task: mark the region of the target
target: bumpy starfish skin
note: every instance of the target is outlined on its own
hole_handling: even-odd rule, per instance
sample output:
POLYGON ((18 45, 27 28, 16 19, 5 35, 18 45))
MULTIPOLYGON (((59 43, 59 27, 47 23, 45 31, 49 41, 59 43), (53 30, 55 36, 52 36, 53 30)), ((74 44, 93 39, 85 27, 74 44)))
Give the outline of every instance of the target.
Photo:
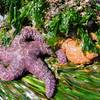
POLYGON ((94 58, 98 56, 98 54, 91 52, 86 52, 84 55, 84 52, 83 52, 81 47, 82 43, 83 42, 78 43, 77 40, 70 38, 69 38, 63 42, 61 46, 61 49, 56 52, 57 58, 58 56, 58 61, 63 64, 65 64, 67 60, 66 61, 66 57, 67 59, 75 64, 87 64, 91 63, 91 62, 94 58))
POLYGON ((8 81, 12 80, 16 78, 20 75, 21 75, 24 70, 26 70, 31 73, 38 77, 40 79, 44 81, 46 86, 46 96, 49 98, 53 96, 55 88, 56 82, 55 83, 55 78, 51 71, 49 70, 47 66, 40 57, 46 54, 51 55, 52 53, 51 49, 49 47, 44 41, 42 37, 39 32, 32 28, 28 26, 24 28, 23 28, 21 32, 21 35, 17 36, 16 36, 11 45, 9 48, 0 47, 0 60, 4 63, 0 63, 0 79, 3 80, 8 81), (7 69, 5 66, 7 66, 8 65, 7 69), (31 41, 28 40, 30 39, 31 41))
POLYGON ((60 49, 56 51, 56 53, 58 60, 59 63, 64 64, 67 62, 67 59, 65 54, 62 49, 60 49))

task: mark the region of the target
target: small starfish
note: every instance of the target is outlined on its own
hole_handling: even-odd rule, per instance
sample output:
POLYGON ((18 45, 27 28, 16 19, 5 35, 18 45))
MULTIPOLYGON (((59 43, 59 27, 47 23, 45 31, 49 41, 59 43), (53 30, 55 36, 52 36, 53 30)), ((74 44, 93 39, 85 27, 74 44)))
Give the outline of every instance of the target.
POLYGON ((20 35, 16 36, 12 43, 10 47, 6 48, 2 46, 0 48, 0 61, 4 63, 0 63, 0 79, 3 80, 8 81, 16 79, 16 78, 22 74, 24 70, 25 70, 33 74, 37 77, 45 82, 46 88, 46 95, 49 99, 50 98, 53 96, 56 84, 54 75, 52 73, 48 68, 47 63, 46 65, 42 59, 41 59, 43 55, 47 54, 50 55, 52 54, 52 52, 48 45, 45 43, 40 33, 35 29, 29 26, 25 26, 27 27, 23 28, 20 35), (5 65, 9 65, 8 66, 6 69, 5 65))
POLYGON ((60 49, 56 51, 56 53, 58 60, 60 64, 66 64, 67 63, 67 59, 68 60, 74 63, 75 64, 79 64, 77 65, 83 64, 83 65, 91 63, 92 60, 98 56, 99 55, 93 52, 88 52, 84 53, 82 49, 82 45, 83 45, 82 41, 79 41, 79 43, 76 39, 68 38, 62 43, 62 44, 60 49))

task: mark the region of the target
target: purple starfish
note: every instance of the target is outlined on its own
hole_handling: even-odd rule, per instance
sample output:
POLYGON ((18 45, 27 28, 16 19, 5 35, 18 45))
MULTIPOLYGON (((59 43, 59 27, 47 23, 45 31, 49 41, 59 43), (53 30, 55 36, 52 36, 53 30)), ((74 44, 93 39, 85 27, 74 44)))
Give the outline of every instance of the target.
POLYGON ((51 55, 52 53, 52 52, 48 45, 46 44, 41 35, 37 30, 32 28, 33 27, 26 26, 28 27, 23 28, 20 35, 16 36, 12 43, 10 47, 6 48, 1 46, 0 49, 0 62, 1 60, 0 67, 0 79, 3 80, 8 81, 12 80, 16 78, 23 73, 24 70, 26 70, 45 82, 46 88, 46 95, 49 99, 50 98, 53 96, 55 88, 56 82, 55 83, 55 78, 51 71, 48 68, 48 67, 41 58, 42 56, 46 54, 51 55), (4 66, 8 66, 7 68, 4 66))

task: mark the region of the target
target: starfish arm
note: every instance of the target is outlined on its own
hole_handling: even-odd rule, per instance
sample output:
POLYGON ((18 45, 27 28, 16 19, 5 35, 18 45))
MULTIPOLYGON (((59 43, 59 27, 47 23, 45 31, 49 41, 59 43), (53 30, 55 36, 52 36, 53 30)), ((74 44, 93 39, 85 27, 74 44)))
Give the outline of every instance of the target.
POLYGON ((9 63, 11 60, 11 56, 7 51, 5 47, 0 47, 0 61, 3 61, 5 63, 9 63))
POLYGON ((45 43, 39 43, 40 47, 40 50, 43 55, 48 54, 48 55, 52 55, 53 53, 49 45, 45 43))
POLYGON ((29 26, 24 27, 21 31, 22 40, 23 38, 26 42, 26 40, 31 39, 35 41, 35 40, 38 41, 44 42, 44 40, 42 36, 36 29, 29 26))
POLYGON ((66 54, 65 56, 64 52, 60 49, 56 51, 57 59, 58 57, 58 62, 62 64, 65 64, 67 61, 66 54))
POLYGON ((4 67, 3 64, 0 64, 0 80, 9 81, 14 79, 14 75, 10 69, 9 70, 4 67))
POLYGON ((0 60, 2 60, 4 58, 5 54, 6 51, 4 47, 0 47, 0 60))
POLYGON ((10 46, 14 48, 19 46, 20 38, 20 36, 18 34, 14 39, 11 44, 12 45, 10 46))
POLYGON ((23 70, 24 70, 22 66, 20 67, 19 68, 17 64, 19 63, 13 64, 15 63, 11 64, 6 68, 5 67, 3 64, 0 64, 0 79, 5 81, 9 81, 14 79, 17 78, 18 78, 18 76, 22 74, 23 70))
POLYGON ((28 41, 38 41, 43 43, 44 41, 44 40, 42 36, 36 29, 29 26, 24 27, 21 31, 19 36, 18 34, 14 39, 11 45, 11 47, 16 48, 16 47, 20 47, 20 45, 22 45, 26 43, 28 41))
POLYGON ((46 88, 46 95, 49 99, 50 98, 53 96, 56 84, 56 80, 54 76, 50 70, 49 70, 47 66, 42 60, 38 58, 36 61, 34 61, 33 65, 31 61, 30 65, 28 61, 29 66, 28 64, 27 69, 30 73, 31 73, 35 75, 37 77, 45 82, 46 88))

